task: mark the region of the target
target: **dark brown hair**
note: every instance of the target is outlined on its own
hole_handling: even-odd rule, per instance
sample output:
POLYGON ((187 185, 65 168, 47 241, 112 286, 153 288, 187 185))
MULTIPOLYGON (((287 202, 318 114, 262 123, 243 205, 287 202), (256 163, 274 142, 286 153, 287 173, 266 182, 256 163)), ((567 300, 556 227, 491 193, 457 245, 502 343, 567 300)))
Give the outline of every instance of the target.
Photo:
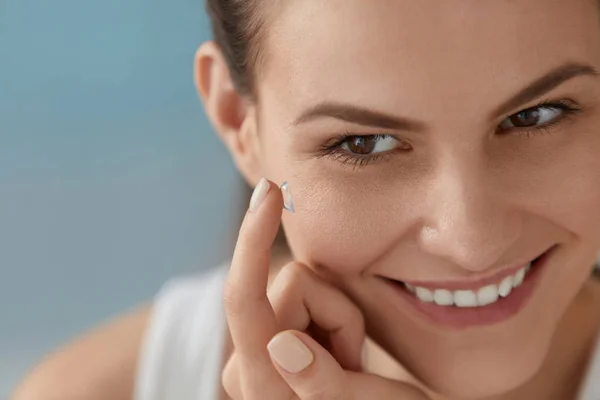
MULTIPOLYGON (((256 100, 254 85, 257 65, 261 62, 261 54, 258 44, 262 39, 263 27, 267 19, 263 9, 261 10, 258 3, 264 0, 206 0, 207 12, 211 20, 213 36, 215 41, 220 48, 227 63, 232 80, 241 95, 246 96, 252 100, 256 100)), ((284 232, 280 229, 273 248, 274 255, 288 254, 289 250, 284 232)), ((251 188, 245 184, 243 197, 245 199, 243 209, 247 208, 247 202, 251 195, 251 188)))
POLYGON ((255 89, 254 85, 255 69, 259 62, 261 55, 258 44, 265 22, 264 7, 259 7, 260 0, 206 0, 206 8, 211 20, 214 39, 222 51, 228 65, 232 79, 239 93, 245 96, 254 97, 255 89))

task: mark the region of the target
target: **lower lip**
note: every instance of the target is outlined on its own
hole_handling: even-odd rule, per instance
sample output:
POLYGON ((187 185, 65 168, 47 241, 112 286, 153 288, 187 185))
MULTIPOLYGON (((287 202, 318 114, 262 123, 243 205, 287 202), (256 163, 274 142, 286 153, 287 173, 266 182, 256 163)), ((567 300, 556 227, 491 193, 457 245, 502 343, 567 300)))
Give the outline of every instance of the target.
POLYGON ((437 324, 459 329, 465 329, 470 327, 491 325, 505 321, 518 313, 525 305, 539 281, 549 256, 549 251, 537 260, 528 273, 522 285, 513 289, 509 296, 505 298, 500 298, 497 302, 487 306, 481 307, 464 308, 453 306, 440 306, 433 303, 426 303, 421 301, 413 294, 407 291, 403 284, 386 280, 388 285, 392 287, 395 293, 399 294, 401 299, 412 305, 418 312, 433 322, 437 324))

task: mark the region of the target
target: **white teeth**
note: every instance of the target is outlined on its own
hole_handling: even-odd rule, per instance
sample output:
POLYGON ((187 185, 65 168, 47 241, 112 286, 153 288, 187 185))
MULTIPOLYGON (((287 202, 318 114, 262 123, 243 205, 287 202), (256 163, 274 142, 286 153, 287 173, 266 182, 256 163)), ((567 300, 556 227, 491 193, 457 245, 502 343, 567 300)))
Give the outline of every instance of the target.
POLYGON ((499 295, 503 297, 507 297, 511 292, 513 288, 513 284, 514 280, 513 276, 509 276, 505 278, 504 278, 502 282, 500 283, 499 288, 499 295))
POLYGON ((454 303, 454 297, 451 291, 443 289, 438 289, 434 291, 434 299, 435 303, 441 306, 452 306, 454 303))
POLYGON ((489 285, 479 289, 477 294, 478 306, 484 306, 495 303, 499 297, 499 292, 498 285, 489 285))
POLYGON ((416 294, 419 299, 423 302, 428 303, 430 303, 434 301, 433 292, 426 288, 418 287, 416 289, 416 294))
POLYGON ((452 291, 445 289, 430 289, 422 287, 416 287, 409 284, 404 284, 408 291, 415 294, 422 302, 429 303, 434 303, 440 306, 473 307, 483 307, 495 303, 501 298, 507 297, 512 293, 513 289, 519 287, 523 282, 527 274, 531 268, 531 264, 521 269, 513 275, 505 277, 500 283, 488 285, 475 291, 469 290, 464 290, 452 291))
POLYGON ((459 290, 454 293, 454 301, 457 307, 474 307, 478 306, 477 296, 474 291, 468 290, 459 290))
POLYGON ((513 284, 513 287, 516 288, 518 287, 523 283, 526 272, 526 268, 522 268, 516 273, 513 284))

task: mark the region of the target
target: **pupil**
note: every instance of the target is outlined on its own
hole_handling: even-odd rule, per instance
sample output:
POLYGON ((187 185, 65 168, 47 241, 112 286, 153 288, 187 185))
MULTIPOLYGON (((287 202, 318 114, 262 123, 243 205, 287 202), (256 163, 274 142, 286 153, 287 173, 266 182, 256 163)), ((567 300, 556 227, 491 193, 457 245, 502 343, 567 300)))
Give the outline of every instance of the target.
POLYGON ((533 110, 526 110, 516 114, 511 119, 512 124, 517 127, 528 127, 536 125, 538 123, 540 116, 539 110, 535 109, 533 110))
POLYGON ((349 144, 349 148, 353 153, 363 155, 367 155, 372 153, 375 148, 378 139, 374 136, 370 136, 368 137, 356 137, 351 140, 349 144))

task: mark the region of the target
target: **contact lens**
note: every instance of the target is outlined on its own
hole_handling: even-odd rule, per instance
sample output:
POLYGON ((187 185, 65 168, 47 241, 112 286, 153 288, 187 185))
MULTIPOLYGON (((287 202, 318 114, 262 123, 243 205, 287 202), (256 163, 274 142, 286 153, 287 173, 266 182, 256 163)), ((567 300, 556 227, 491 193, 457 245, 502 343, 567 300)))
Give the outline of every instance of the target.
POLYGON ((292 195, 289 184, 288 182, 284 182, 280 187, 283 195, 284 204, 284 208, 288 211, 292 213, 296 212, 295 211, 294 203, 292 195))

